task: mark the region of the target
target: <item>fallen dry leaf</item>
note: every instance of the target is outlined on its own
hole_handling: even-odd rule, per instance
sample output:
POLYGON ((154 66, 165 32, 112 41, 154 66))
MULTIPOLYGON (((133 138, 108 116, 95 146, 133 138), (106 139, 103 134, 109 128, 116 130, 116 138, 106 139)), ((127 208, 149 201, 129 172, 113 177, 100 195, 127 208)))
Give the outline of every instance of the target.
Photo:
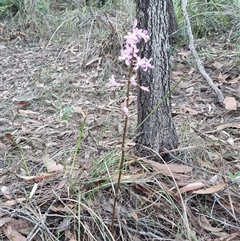
POLYGON ((191 172, 193 168, 189 166, 185 165, 175 164, 163 164, 150 160, 144 158, 140 160, 142 160, 147 163, 148 163, 152 166, 154 170, 163 174, 163 175, 172 176, 175 178, 180 178, 183 176, 178 174, 180 173, 183 174, 191 172))
POLYGON ((5 206, 10 207, 20 203, 26 200, 26 198, 20 198, 12 200, 11 200, 1 203, 0 204, 1 206, 5 206))
POLYGON ((235 98, 233 97, 227 97, 224 99, 225 109, 228 110, 237 110, 237 102, 235 98))
POLYGON ((219 184, 215 186, 209 188, 203 189, 198 190, 193 192, 193 193, 198 194, 210 194, 215 193, 219 191, 225 187, 227 185, 223 183, 222 183, 220 184, 219 184))
POLYGON ((65 237, 69 239, 69 241, 77 241, 77 240, 74 235, 75 234, 72 234, 70 230, 66 230, 65 233, 65 237))
POLYGON ((240 76, 239 76, 227 82, 233 84, 235 83, 238 83, 240 80, 240 76))
POLYGON ((29 196, 29 200, 32 198, 36 191, 38 187, 38 184, 34 183, 34 185, 29 196))
POLYGON ((220 125, 214 130, 208 131, 203 133, 205 133, 205 134, 217 132, 222 130, 226 128, 235 128, 240 129, 240 124, 238 123, 227 123, 220 125))
POLYGON ((24 236, 16 230, 11 226, 9 225, 5 225, 2 229, 6 237, 11 241, 25 241, 26 239, 26 237, 24 236))
POLYGON ((139 219, 137 213, 134 211, 133 211, 129 214, 137 221, 139 219))
POLYGON ((69 214, 76 211, 75 209, 75 211, 73 210, 77 207, 77 203, 73 202, 68 202, 70 203, 67 203, 64 205, 61 204, 57 206, 53 206, 49 209, 52 211, 58 213, 65 213, 69 214))
POLYGON ((1 217, 0 222, 0 227, 1 227, 5 224, 11 221, 12 218, 8 217, 1 217))
POLYGON ((10 133, 5 133, 4 135, 0 135, 0 143, 2 143, 4 145, 8 145, 10 144, 14 146, 18 146, 17 145, 15 141, 14 136, 10 133))
POLYGON ((29 115, 38 116, 39 114, 40 113, 29 110, 25 110, 19 109, 19 113, 22 115, 28 116, 26 115, 29 115))
POLYGON ((236 237, 240 237, 239 232, 230 234, 228 234, 225 232, 211 232, 211 234, 217 237, 219 237, 219 238, 208 240, 211 241, 237 241, 240 239, 236 239, 236 237))
POLYGON ((185 186, 181 188, 180 187, 180 192, 182 193, 186 193, 184 192, 195 190, 201 188, 205 186, 206 185, 201 182, 194 182, 196 183, 192 183, 185 186))
POLYGON ((15 109, 19 109, 24 108, 30 105, 29 101, 15 101, 12 107, 15 109))
POLYGON ((198 115, 198 111, 195 110, 191 108, 187 107, 184 105, 183 104, 179 104, 179 108, 180 108, 186 113, 188 113, 192 115, 198 115))
POLYGON ((222 228, 218 228, 214 227, 211 226, 209 221, 208 220, 205 216, 199 216, 198 218, 198 222, 200 226, 201 227, 206 230, 210 232, 221 232, 222 230, 222 228))
POLYGON ((16 219, 16 218, 1 218, 1 222, 2 220, 3 219, 4 221, 0 223, 2 223, 1 227, 5 227, 7 225, 11 227, 11 228, 16 230, 20 232, 21 234, 28 235, 30 232, 32 228, 30 223, 27 221, 21 218, 16 219))
MULTIPOLYGON (((145 177, 145 176, 144 172, 143 174, 126 175, 122 174, 121 177, 122 182, 124 180, 137 180, 143 177, 145 177)), ((114 181, 118 180, 118 178, 119 174, 118 173, 112 176, 112 180, 116 180, 114 181)))
POLYGON ((44 173, 34 176, 24 176, 18 175, 18 177, 28 181, 37 182, 53 177, 60 173, 61 172, 57 171, 53 173, 44 173))
POLYGON ((45 163, 46 167, 48 172, 53 172, 62 171, 64 167, 62 166, 64 165, 58 164, 54 161, 50 160, 49 161, 45 163))
POLYGON ((231 137, 227 139, 227 142, 231 145, 235 144, 234 143, 234 139, 231 137))

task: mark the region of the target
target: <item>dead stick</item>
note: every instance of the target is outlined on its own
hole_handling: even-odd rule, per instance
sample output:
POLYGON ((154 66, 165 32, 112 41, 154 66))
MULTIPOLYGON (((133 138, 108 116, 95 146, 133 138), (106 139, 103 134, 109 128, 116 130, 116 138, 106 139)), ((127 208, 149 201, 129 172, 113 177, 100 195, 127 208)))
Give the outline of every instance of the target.
POLYGON ((182 8, 184 16, 186 22, 188 35, 189 37, 189 47, 194 57, 197 64, 198 68, 200 72, 206 80, 207 81, 209 85, 216 94, 218 98, 219 103, 224 107, 224 97, 220 89, 215 85, 210 77, 206 72, 200 59, 196 50, 194 46, 194 38, 192 32, 191 26, 188 14, 187 13, 186 7, 187 5, 187 0, 182 0, 182 8))

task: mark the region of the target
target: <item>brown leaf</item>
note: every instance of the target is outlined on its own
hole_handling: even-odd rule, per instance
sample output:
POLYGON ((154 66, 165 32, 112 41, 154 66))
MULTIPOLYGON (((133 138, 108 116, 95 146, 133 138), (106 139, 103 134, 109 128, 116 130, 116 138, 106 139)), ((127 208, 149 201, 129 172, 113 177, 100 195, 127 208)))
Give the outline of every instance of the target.
POLYGON ((240 237, 239 234, 239 232, 234 233, 230 234, 229 234, 225 232, 212 232, 211 234, 217 237, 219 237, 219 238, 208 240, 211 241, 238 241, 240 240, 235 238, 237 237, 240 237))
POLYGON ((32 199, 32 198, 36 191, 38 187, 38 184, 34 183, 34 184, 29 196, 29 200, 32 199))
POLYGON ((38 117, 39 113, 37 112, 36 112, 29 110, 25 110, 19 109, 19 113, 22 115, 27 115, 25 116, 30 115, 36 116, 37 115, 38 117))
MULTIPOLYGON (((121 176, 121 180, 137 180, 141 178, 142 176, 143 178, 145 174, 141 174, 127 175, 122 174, 121 176)), ((118 173, 112 176, 112 180, 118 180, 119 173, 118 175, 118 173)))
POLYGON ((60 172, 57 171, 53 173, 44 173, 34 176, 21 176, 19 175, 17 176, 25 180, 33 182, 37 182, 53 177, 60 173, 60 172))
POLYGON ((11 241, 25 241, 26 239, 26 237, 25 237, 11 226, 9 225, 5 225, 2 230, 3 230, 4 233, 7 238, 11 241))
POLYGON ((30 103, 28 102, 30 101, 15 101, 12 107, 15 109, 19 109, 27 107, 30 103))
POLYGON ((228 110, 237 110, 237 102, 235 98, 233 97, 227 97, 224 99, 225 109, 228 110))
POLYGON ((71 214, 71 213, 76 211, 75 209, 77 205, 77 203, 72 202, 68 202, 70 203, 67 203, 64 205, 61 204, 57 206, 53 206, 49 209, 52 211, 58 213, 64 213, 71 214))
POLYGON ((184 192, 195 190, 201 188, 205 186, 206 185, 201 182, 194 182, 196 183, 192 183, 185 186, 181 188, 180 187, 180 192, 182 193, 186 193, 184 192))
POLYGON ((240 129, 240 124, 238 123, 227 123, 220 125, 214 130, 208 131, 203 133, 205 133, 205 134, 217 132, 222 130, 226 128, 235 128, 240 129))
POLYGON ((186 105, 180 104, 179 103, 179 108, 183 109, 183 111, 192 115, 198 115, 198 111, 195 110, 191 108, 184 106, 186 105))
POLYGON ((217 185, 209 188, 203 189, 198 190, 193 192, 193 193, 198 194, 210 194, 215 193, 219 191, 225 187, 227 185, 223 183, 221 183, 217 185))
POLYGON ((136 212, 134 211, 133 211, 129 214, 137 221, 138 220, 138 216, 136 212))
POLYGON ((26 198, 20 198, 12 200, 11 200, 1 203, 0 204, 2 206, 6 206, 10 207, 20 203, 26 200, 26 198))
POLYGON ((22 234, 24 234, 28 235, 30 232, 31 226, 29 222, 25 220, 20 218, 21 219, 10 218, 8 222, 7 223, 8 226, 11 226, 11 228, 17 230, 22 234))
POLYGON ((191 172, 193 168, 189 166, 185 165, 173 164, 163 164, 150 160, 143 158, 142 160, 147 163, 148 163, 152 166, 154 170, 168 176, 173 176, 175 178, 180 178, 183 176, 181 175, 177 175, 180 173, 187 173, 191 172))
POLYGON ((48 172, 53 172, 62 171, 64 167, 62 166, 64 165, 58 164, 54 161, 50 160, 52 161, 49 161, 46 163, 45 164, 48 172))
POLYGON ((1 217, 0 222, 0 227, 1 227, 5 224, 11 221, 12 218, 8 217, 1 217))
POLYGON ((218 228, 214 227, 211 226, 208 220, 205 216, 201 216, 198 218, 198 222, 201 227, 206 230, 212 232, 221 232, 222 230, 222 228, 218 228))
POLYGON ((237 83, 240 81, 240 76, 237 77, 229 81, 228 82, 232 84, 237 83))
POLYGON ((0 143, 2 143, 4 145, 8 145, 10 144, 14 146, 17 146, 16 141, 15 143, 14 136, 10 133, 5 133, 4 135, 0 135, 0 143))
POLYGON ((65 237, 70 241, 77 241, 77 239, 75 239, 75 237, 73 233, 72 234, 70 230, 66 230, 65 233, 65 237))

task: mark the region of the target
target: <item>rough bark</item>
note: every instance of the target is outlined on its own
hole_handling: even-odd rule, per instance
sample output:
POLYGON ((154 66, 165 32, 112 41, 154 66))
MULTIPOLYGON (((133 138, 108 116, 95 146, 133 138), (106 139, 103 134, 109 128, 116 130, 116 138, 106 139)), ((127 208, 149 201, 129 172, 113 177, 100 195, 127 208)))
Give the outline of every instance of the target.
MULTIPOLYGON (((165 149, 170 150, 177 148, 178 141, 174 124, 171 115, 171 107, 170 98, 167 98, 153 114, 144 122, 145 119, 154 108, 158 105, 159 101, 169 93, 170 89, 169 51, 169 17, 167 9, 167 4, 166 0, 137 0, 137 16, 139 27, 140 28, 149 30, 150 40, 146 45, 145 43, 141 45, 142 55, 148 58, 153 58, 153 64, 155 68, 146 72, 139 70, 138 75, 139 84, 145 86, 149 86, 150 92, 139 91, 138 96, 138 126, 139 124, 138 135, 136 139, 138 156, 154 155, 148 151, 144 146, 152 149, 156 152, 161 154, 165 149)), ((163 156, 165 160, 169 160, 169 155, 167 154, 163 156)))
POLYGON ((177 38, 178 24, 177 19, 175 14, 174 9, 173 1, 171 0, 166 0, 167 4, 168 23, 170 25, 168 26, 169 36, 170 42, 175 42, 173 41, 177 38))

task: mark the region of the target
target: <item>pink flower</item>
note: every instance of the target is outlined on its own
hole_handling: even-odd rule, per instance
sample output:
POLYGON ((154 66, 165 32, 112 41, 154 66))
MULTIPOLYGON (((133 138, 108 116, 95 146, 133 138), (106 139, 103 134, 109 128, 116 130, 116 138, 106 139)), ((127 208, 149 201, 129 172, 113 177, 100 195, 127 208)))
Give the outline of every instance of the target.
POLYGON ((126 116, 129 116, 129 111, 126 105, 126 100, 124 100, 120 105, 123 111, 126 116))
MULTIPOLYGON (((122 79, 116 80, 113 75, 109 79, 108 87, 120 87, 128 83, 141 89, 141 90, 149 92, 149 88, 144 86, 140 86, 137 82, 136 75, 136 71, 140 68, 144 70, 142 71, 147 71, 149 67, 151 69, 155 68, 154 67, 150 62, 153 60, 145 58, 147 57, 141 58, 138 56, 139 50, 137 47, 137 43, 138 43, 142 40, 144 40, 145 44, 149 39, 148 32, 149 31, 137 28, 137 20, 134 20, 132 32, 128 32, 124 37, 125 41, 124 47, 121 51, 120 53, 119 60, 124 61, 127 66, 131 66, 131 75, 130 79, 126 80, 127 79, 122 79)), ((126 100, 121 103, 121 108, 126 116, 129 116, 129 112, 126 100)))
POLYGON ((142 91, 150 92, 149 87, 142 86, 138 85, 140 89, 144 90, 142 91))
POLYGON ((144 30, 136 28, 134 32, 135 32, 135 35, 139 38, 137 39, 142 39, 146 42, 145 43, 149 40, 148 31, 146 30, 144 30))
POLYGON ((130 79, 130 81, 133 86, 137 86, 138 85, 136 81, 136 75, 133 75, 130 79))
POLYGON ((112 75, 110 79, 109 77, 109 82, 107 86, 109 87, 107 88, 115 87, 119 87, 125 85, 116 81, 114 75, 112 75))
POLYGON ((125 106, 124 105, 123 110, 124 114, 127 116, 129 116, 129 111, 127 107, 125 106))
POLYGON ((142 71, 147 71, 148 68, 152 69, 155 67, 149 63, 153 60, 151 59, 147 60, 149 59, 146 58, 145 57, 141 59, 142 58, 138 57, 136 59, 135 67, 134 65, 134 70, 138 70, 136 69, 141 68, 144 70, 142 71))
POLYGON ((137 36, 135 32, 128 32, 127 35, 124 36, 124 37, 126 40, 126 44, 132 45, 136 45, 139 41, 139 37, 137 36))
POLYGON ((135 71, 141 68, 146 72, 149 67, 150 69, 154 68, 150 63, 152 59, 142 58, 140 58, 137 54, 139 53, 139 49, 137 48, 137 44, 142 38, 146 43, 149 39, 148 32, 147 30, 140 29, 136 27, 137 25, 137 20, 134 20, 133 26, 133 30, 132 32, 128 32, 126 36, 124 36, 125 40, 125 44, 124 49, 121 50, 121 53, 119 57, 119 60, 124 61, 127 66, 128 66, 132 65, 135 71))
POLYGON ((148 87, 140 86, 141 85, 137 84, 136 79, 136 75, 133 75, 130 79, 131 84, 134 86, 136 86, 143 90, 143 91, 150 92, 149 88, 148 87))
POLYGON ((135 19, 133 25, 133 33, 137 36, 139 40, 142 39, 144 39, 145 43, 149 40, 148 32, 147 30, 139 29, 137 27, 137 19, 135 19))
POLYGON ((119 57, 119 60, 125 61, 125 63, 128 67, 132 62, 132 59, 137 57, 137 54, 139 51, 136 46, 137 45, 132 45, 132 46, 128 44, 126 44, 125 47, 125 49, 122 49, 120 53, 121 53, 119 57))

